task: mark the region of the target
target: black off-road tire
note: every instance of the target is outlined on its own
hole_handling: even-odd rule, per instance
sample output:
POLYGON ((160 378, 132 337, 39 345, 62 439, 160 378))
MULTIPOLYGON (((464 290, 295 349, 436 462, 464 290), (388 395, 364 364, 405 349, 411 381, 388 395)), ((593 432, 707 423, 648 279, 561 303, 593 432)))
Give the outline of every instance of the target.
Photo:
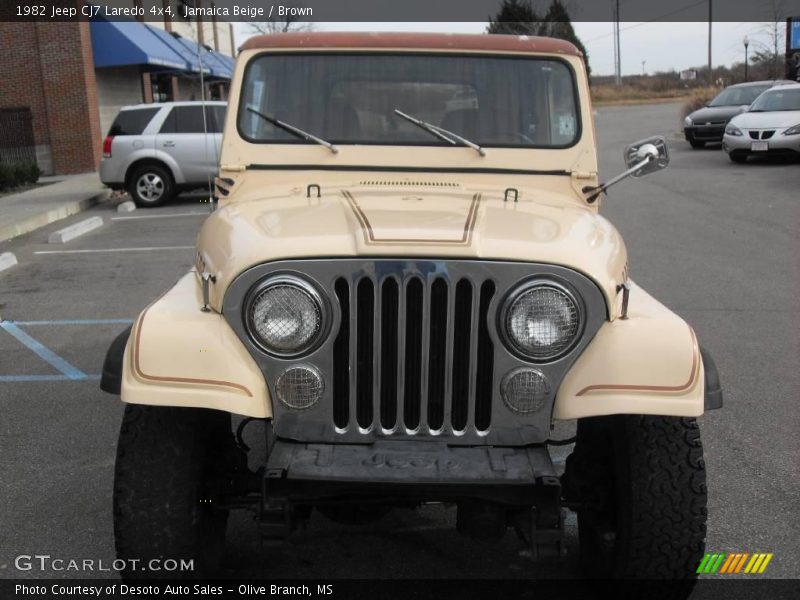
POLYGON ((125 407, 118 444, 114 478, 113 507, 115 543, 117 558, 128 561, 128 568, 121 573, 124 579, 164 577, 176 578, 212 575, 218 567, 223 554, 228 512, 214 508, 214 501, 226 472, 233 443, 229 413, 213 410, 136 405, 130 404, 125 407), (192 560, 194 569, 185 571, 148 570, 150 559, 192 560), (141 561, 132 568, 131 558, 141 561))
POLYGON ((686 598, 696 582, 696 569, 704 554, 707 511, 706 477, 699 428, 695 419, 687 418, 632 415, 579 419, 575 451, 568 459, 563 483, 565 495, 584 504, 578 511, 581 564, 587 577, 639 580, 625 589, 650 600, 657 598, 686 598))
POLYGON ((175 194, 175 184, 170 170, 161 164, 153 163, 145 163, 132 170, 128 178, 127 191, 136 205, 141 208, 152 208, 160 206, 171 200, 175 194), (160 190, 156 198, 155 193, 149 198, 146 193, 142 191, 141 185, 148 180, 155 185, 154 190, 160 190))
POLYGON ((697 149, 699 149, 704 148, 706 143, 704 141, 700 141, 693 138, 691 138, 688 140, 692 148, 697 149))

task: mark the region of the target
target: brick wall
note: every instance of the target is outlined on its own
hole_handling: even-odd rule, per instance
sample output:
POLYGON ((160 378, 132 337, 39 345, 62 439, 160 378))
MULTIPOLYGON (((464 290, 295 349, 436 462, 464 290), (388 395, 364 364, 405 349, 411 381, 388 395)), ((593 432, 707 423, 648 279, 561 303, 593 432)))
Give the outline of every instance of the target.
POLYGON ((101 139, 89 23, 24 23, 2 22, 0 28, 0 106, 27 106, 31 108, 36 142, 37 146, 48 146, 52 164, 52 171, 59 174, 79 173, 96 169, 100 159, 101 139))
POLYGON ((49 146, 50 141, 42 75, 39 62, 36 25, 32 23, 14 22, 0 22, 0 86, 0 107, 31 107, 35 141, 38 146, 49 146))

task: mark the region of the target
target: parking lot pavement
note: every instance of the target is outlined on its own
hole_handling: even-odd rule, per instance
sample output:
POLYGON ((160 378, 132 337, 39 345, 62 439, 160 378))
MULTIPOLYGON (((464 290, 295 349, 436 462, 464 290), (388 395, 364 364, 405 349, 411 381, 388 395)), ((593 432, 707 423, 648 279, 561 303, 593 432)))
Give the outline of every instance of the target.
MULTIPOLYGON (((733 165, 719 149, 696 151, 674 137, 679 125, 678 104, 599 109, 597 116, 602 175, 607 178, 621 171, 624 145, 654 132, 671 137, 671 168, 644 180, 624 182, 611 190, 602 212, 622 231, 629 249, 631 276, 657 298, 686 318, 717 361, 725 392, 725 408, 702 418, 709 491, 709 551, 774 552, 768 573, 774 577, 800 577, 800 492, 797 390, 800 386, 796 357, 800 351, 800 275, 797 270, 800 164, 765 163, 733 165)), ((0 577, 32 577, 40 574, 15 571, 13 561, 17 554, 47 553, 56 556, 112 560, 111 489, 115 447, 121 412, 120 401, 99 391, 97 379, 108 343, 157 295, 172 284, 192 263, 194 239, 208 207, 189 197, 159 209, 134 211, 125 219, 103 205, 77 218, 103 216, 106 225, 54 250, 46 241, 53 226, 0 245, 0 251, 14 251, 21 264, 0 274, 0 316, 17 330, 0 329, 0 412, 0 577)), ((567 522, 567 559, 531 565, 511 531, 496 545, 463 540, 455 531, 455 510, 435 504, 414 512, 397 510, 375 524, 355 528, 334 524, 315 513, 307 529, 296 532, 283 548, 261 547, 249 515, 237 515, 231 519, 225 571, 233 576, 330 577, 553 577, 578 575, 575 518, 567 522)), ((570 448, 558 448, 555 461, 561 465, 570 448)), ((556 434, 567 436, 573 424, 565 424, 556 434)), ((61 578, 71 573, 51 572, 46 575, 61 578)))

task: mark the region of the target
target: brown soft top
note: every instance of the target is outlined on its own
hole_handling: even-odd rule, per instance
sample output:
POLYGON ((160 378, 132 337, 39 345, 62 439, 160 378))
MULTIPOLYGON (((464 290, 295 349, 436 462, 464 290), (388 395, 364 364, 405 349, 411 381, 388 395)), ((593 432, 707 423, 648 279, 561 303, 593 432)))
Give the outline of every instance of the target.
POLYGON ((242 45, 241 50, 303 48, 315 49, 342 48, 381 48, 515 52, 553 53, 580 56, 581 52, 571 43, 560 39, 544 37, 509 35, 428 33, 351 32, 291 32, 253 36, 242 45))

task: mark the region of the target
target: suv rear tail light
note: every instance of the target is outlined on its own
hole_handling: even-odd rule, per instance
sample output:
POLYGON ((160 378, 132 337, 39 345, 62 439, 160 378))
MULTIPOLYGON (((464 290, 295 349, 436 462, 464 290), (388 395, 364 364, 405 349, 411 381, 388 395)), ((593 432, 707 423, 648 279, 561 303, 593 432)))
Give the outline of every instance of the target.
POLYGON ((108 136, 104 139, 103 148, 103 158, 111 158, 112 154, 111 150, 114 136, 108 136))

